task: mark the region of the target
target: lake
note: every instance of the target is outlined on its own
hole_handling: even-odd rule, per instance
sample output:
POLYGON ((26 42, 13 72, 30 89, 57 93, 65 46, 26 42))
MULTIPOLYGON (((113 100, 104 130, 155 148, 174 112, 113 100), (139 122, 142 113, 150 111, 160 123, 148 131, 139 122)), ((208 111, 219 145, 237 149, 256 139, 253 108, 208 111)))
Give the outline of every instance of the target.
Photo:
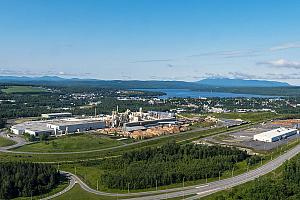
POLYGON ((163 99, 178 97, 176 98, 189 98, 187 97, 194 98, 208 98, 212 97, 229 98, 243 97, 248 98, 279 98, 275 96, 260 95, 250 94, 225 93, 223 92, 208 92, 194 91, 186 89, 137 89, 135 90, 148 91, 163 92, 167 94, 159 97, 163 99))

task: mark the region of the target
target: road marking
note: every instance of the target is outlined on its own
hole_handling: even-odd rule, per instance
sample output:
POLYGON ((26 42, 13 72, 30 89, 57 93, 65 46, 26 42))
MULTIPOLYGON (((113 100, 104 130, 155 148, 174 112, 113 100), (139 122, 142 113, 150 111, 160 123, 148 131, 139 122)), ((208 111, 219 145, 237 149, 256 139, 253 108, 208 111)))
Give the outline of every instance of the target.
POLYGON ((218 188, 216 189, 214 189, 201 192, 197 193, 197 195, 201 195, 207 193, 218 190, 218 188))
POLYGON ((196 189, 199 189, 200 188, 209 186, 209 184, 205 184, 207 185, 201 185, 196 187, 196 189))

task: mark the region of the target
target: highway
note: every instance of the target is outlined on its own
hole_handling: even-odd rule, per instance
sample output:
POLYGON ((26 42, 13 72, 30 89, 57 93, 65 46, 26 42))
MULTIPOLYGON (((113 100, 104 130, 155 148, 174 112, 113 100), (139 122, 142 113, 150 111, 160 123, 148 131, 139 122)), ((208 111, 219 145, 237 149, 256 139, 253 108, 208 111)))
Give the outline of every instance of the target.
POLYGON ((207 184, 198 185, 171 189, 145 192, 135 193, 120 194, 114 193, 107 193, 95 190, 89 187, 83 182, 75 175, 67 172, 61 172, 68 174, 71 180, 69 185, 75 186, 74 182, 78 183, 82 189, 88 192, 98 195, 108 196, 115 197, 127 197, 133 200, 156 200, 173 198, 194 195, 196 195, 185 199, 190 200, 198 199, 200 198, 214 193, 226 189, 231 188, 235 186, 240 185, 249 181, 253 180, 270 172, 282 165, 286 161, 290 159, 296 155, 300 152, 300 145, 298 145, 290 150, 273 160, 255 169, 245 173, 225 179, 218 181, 211 182, 207 184))

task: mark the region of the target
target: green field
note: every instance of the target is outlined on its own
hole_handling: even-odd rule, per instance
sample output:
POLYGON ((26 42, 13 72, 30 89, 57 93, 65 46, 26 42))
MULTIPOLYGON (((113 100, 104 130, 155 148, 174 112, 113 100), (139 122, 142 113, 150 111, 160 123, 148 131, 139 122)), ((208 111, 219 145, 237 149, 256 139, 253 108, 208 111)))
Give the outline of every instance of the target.
MULTIPOLYGON (((239 127, 231 128, 230 129, 224 128, 217 128, 203 131, 195 132, 183 132, 179 134, 169 135, 158 137, 153 140, 145 140, 140 143, 133 143, 127 146, 119 146, 114 149, 102 149, 104 150, 99 149, 93 152, 72 154, 61 154, 57 155, 51 154, 35 154, 1 153, 0 156, 0 161, 13 161, 18 160, 38 162, 53 162, 57 163, 57 162, 61 163, 66 162, 76 162, 84 160, 102 159, 103 158, 113 156, 117 156, 121 154, 126 151, 129 151, 146 147, 155 146, 159 146, 163 144, 172 139, 179 143, 188 143, 197 139, 225 132, 231 130, 237 130, 240 128, 245 127, 243 126, 239 127)), ((37 151, 42 151, 38 147, 37 151)), ((23 151, 26 146, 22 147, 23 151)))
POLYGON ((91 200, 108 200, 119 199, 116 197, 108 197, 100 196, 95 194, 89 193, 85 191, 77 184, 76 184, 70 191, 56 198, 53 199, 58 200, 84 200, 82 199, 91 200))
MULTIPOLYGON (((214 116, 218 118, 233 119, 241 119, 247 121, 255 122, 260 121, 266 119, 275 118, 280 116, 275 113, 269 112, 254 112, 252 113, 217 113, 211 114, 214 116)), ((282 117, 284 117, 283 115, 282 117)))
POLYGON ((1 90, 3 92, 7 94, 18 93, 40 93, 49 92, 46 89, 37 87, 27 86, 10 86, 6 88, 1 90))
POLYGON ((73 135, 65 136, 55 139, 52 139, 48 141, 40 142, 26 145, 19 148, 15 149, 16 151, 37 152, 77 152, 87 150, 93 150, 107 148, 122 145, 123 143, 119 141, 112 139, 107 136, 105 136, 98 134, 82 134, 76 135, 77 134, 73 135))
POLYGON ((15 142, 7 138, 1 137, 0 138, 0 147, 9 146, 16 144, 15 143, 15 142))

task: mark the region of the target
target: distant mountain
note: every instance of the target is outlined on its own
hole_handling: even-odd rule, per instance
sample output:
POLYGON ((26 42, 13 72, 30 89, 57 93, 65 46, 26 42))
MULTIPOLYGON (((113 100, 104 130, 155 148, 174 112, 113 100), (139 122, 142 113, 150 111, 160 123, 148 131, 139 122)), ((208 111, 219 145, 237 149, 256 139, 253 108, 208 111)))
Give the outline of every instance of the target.
POLYGON ((239 79, 219 78, 207 78, 209 79, 204 79, 200 81, 197 82, 198 84, 211 86, 220 87, 283 87, 292 86, 287 83, 283 82, 272 81, 260 80, 251 80, 239 79))
POLYGON ((198 84, 193 82, 175 81, 151 81, 129 80, 108 80, 86 79, 72 78, 68 79, 55 76, 31 77, 4 76, 0 76, 0 83, 9 84, 28 84, 33 85, 56 86, 73 86, 94 87, 109 88, 132 89, 155 89, 159 88, 164 89, 197 89, 201 86, 198 84))
POLYGON ((34 77, 18 76, 0 76, 0 82, 17 82, 34 81, 59 81, 66 80, 66 79, 56 76, 50 76, 34 77))
POLYGON ((290 86, 288 83, 272 81, 256 80, 230 79, 226 78, 222 78, 206 79, 196 82, 174 81, 151 81, 129 80, 107 80, 87 79, 71 78, 69 79, 56 76, 31 77, 5 76, 0 76, 0 83, 9 84, 29 84, 33 85, 54 86, 73 86, 94 87, 109 88, 132 89, 186 89, 207 91, 211 91, 211 89, 222 88, 247 87, 285 87, 290 86))

